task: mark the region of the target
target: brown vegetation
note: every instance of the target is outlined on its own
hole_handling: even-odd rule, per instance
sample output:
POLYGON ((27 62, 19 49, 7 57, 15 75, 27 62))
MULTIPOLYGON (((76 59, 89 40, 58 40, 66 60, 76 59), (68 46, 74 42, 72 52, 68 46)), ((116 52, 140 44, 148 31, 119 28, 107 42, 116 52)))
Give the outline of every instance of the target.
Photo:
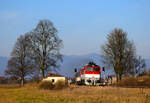
POLYGON ((68 86, 64 81, 60 80, 59 80, 54 84, 56 90, 57 89, 62 89, 68 86))
POLYGON ((39 83, 39 88, 42 89, 49 90, 54 88, 54 84, 53 86, 52 82, 48 81, 44 81, 39 83))
POLYGON ((39 90, 37 85, 36 83, 32 84, 28 84, 23 87, 11 88, 0 88, 0 103, 150 103, 150 89, 146 88, 142 89, 142 90, 139 88, 128 88, 110 87, 105 87, 81 86, 75 86, 73 85, 67 88, 60 90, 39 90))
POLYGON ((148 76, 142 76, 140 77, 136 77, 138 78, 132 77, 125 77, 120 81, 116 84, 117 86, 126 87, 142 87, 140 88, 149 87, 150 89, 150 77, 148 76))
POLYGON ((58 89, 62 89, 68 86, 67 85, 64 81, 63 81, 59 80, 54 84, 50 81, 43 81, 39 83, 39 87, 40 89, 49 90, 56 89, 54 90, 58 89))

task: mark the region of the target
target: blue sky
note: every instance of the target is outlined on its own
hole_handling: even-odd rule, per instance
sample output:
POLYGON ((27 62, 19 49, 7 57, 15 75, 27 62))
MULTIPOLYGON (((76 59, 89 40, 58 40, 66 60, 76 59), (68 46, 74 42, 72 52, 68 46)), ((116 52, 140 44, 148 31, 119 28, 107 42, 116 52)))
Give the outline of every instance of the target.
POLYGON ((90 53, 100 53, 100 46, 106 42, 106 35, 112 31, 116 27, 121 28, 128 33, 129 40, 133 40, 136 46, 137 50, 137 54, 142 56, 145 58, 150 58, 150 0, 1 0, 0 3, 0 56, 10 56, 10 53, 19 35, 26 33, 35 28, 39 20, 48 19, 53 22, 55 26, 58 30, 58 34, 63 41, 65 47, 60 51, 66 55, 82 55, 90 53))

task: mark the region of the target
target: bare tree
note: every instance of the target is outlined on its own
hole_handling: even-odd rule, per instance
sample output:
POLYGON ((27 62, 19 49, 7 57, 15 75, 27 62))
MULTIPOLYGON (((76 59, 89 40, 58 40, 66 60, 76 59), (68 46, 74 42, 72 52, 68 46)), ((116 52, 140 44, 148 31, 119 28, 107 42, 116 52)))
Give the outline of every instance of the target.
MULTIPOLYGON (((132 52, 136 49, 133 50, 131 49, 136 47, 129 47, 131 48, 129 51, 129 48, 127 53, 126 51, 126 56, 125 57, 127 58, 124 58, 126 62, 125 64, 124 62, 124 68, 126 68, 123 73, 125 75, 130 76, 134 76, 135 77, 139 75, 144 72, 145 72, 146 63, 145 62, 145 58, 144 60, 141 56, 137 56, 135 52, 132 52)), ((130 44, 130 46, 134 46, 132 45, 130 44)))
POLYGON ((31 43, 29 38, 29 34, 24 34, 26 35, 22 35, 18 38, 16 43, 11 54, 11 57, 9 61, 8 62, 8 68, 5 72, 5 74, 11 77, 15 77, 16 79, 20 80, 21 85, 24 85, 24 81, 26 76, 29 75, 31 75, 32 74, 34 69, 33 70, 34 64, 32 59, 31 61, 30 54, 30 46, 29 46, 31 43))
POLYGON ((118 28, 114 29, 107 37, 107 41, 108 40, 102 47, 103 61, 105 64, 110 66, 113 67, 116 77, 117 81, 120 80, 121 80, 122 75, 124 74, 126 70, 129 70, 133 68, 133 64, 132 66, 130 62, 131 61, 134 59, 135 55, 135 48, 133 44, 133 42, 129 41, 127 37, 127 33, 122 30, 123 29, 116 29, 118 28))
POLYGON ((42 73, 42 78, 46 77, 45 76, 45 72, 51 69, 53 68, 51 67, 58 67, 58 61, 61 60, 62 60, 62 55, 60 54, 60 50, 62 46, 62 40, 60 40, 57 34, 57 30, 56 29, 53 25, 53 23, 48 20, 41 20, 36 27, 31 33, 32 39, 31 37, 32 43, 32 51, 33 51, 32 53, 34 58, 42 73))
POLYGON ((135 64, 134 68, 135 66, 134 71, 134 75, 136 78, 137 75, 141 75, 141 73, 145 72, 146 62, 145 64, 145 59, 144 59, 140 56, 139 56, 135 59, 135 63, 134 66, 135 64))

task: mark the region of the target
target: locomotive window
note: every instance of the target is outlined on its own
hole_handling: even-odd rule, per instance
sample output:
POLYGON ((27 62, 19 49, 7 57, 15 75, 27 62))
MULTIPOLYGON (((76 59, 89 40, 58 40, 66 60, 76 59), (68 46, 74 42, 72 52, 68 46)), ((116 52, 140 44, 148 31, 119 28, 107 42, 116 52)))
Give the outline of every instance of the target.
POLYGON ((93 68, 88 67, 87 70, 88 71, 93 71, 93 68))
POLYGON ((94 68, 94 71, 99 71, 99 68, 94 68))

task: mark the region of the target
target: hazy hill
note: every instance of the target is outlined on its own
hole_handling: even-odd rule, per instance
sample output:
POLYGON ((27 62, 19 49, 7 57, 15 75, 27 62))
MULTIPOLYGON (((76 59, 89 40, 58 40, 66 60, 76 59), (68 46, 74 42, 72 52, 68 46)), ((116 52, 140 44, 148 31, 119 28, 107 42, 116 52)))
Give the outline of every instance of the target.
POLYGON ((146 59, 146 69, 150 69, 150 59, 146 59))
MULTIPOLYGON (((102 67, 103 67, 103 65, 101 61, 100 55, 95 53, 90 53, 92 54, 82 55, 74 55, 68 56, 64 55, 63 58, 63 63, 61 65, 60 70, 59 72, 63 75, 68 76, 72 76, 70 77, 74 76, 74 68, 78 68, 78 69, 85 65, 86 64, 90 61, 94 61, 94 62, 102 67)), ((4 71, 7 67, 7 63, 9 58, 7 57, 0 57, 0 75, 4 75, 4 71)), ((146 59, 146 62, 147 68, 149 67, 150 69, 150 59, 146 59)), ((113 72, 113 71, 106 68, 107 69, 106 71, 106 75, 114 73, 113 72)))
MULTIPOLYGON (((102 66, 102 63, 100 61, 100 55, 95 53, 91 53, 93 54, 81 55, 74 55, 68 56, 64 55, 63 58, 63 63, 62 63, 60 68, 59 71, 62 75, 69 76, 73 76, 74 74, 74 68, 78 68, 78 69, 86 64, 90 61, 92 61, 97 62, 95 63, 102 66)), ((7 57, 0 57, 0 75, 4 75, 4 71, 7 67, 7 63, 9 58, 7 57)))
MULTIPOLYGON (((66 56, 63 57, 64 61, 61 66, 60 68, 61 72, 61 74, 72 77, 73 75, 74 77, 74 68, 77 68, 79 71, 79 69, 90 61, 94 61, 94 62, 102 67, 103 67, 103 65, 101 61, 100 55, 95 53, 91 53, 91 54, 76 56, 78 55, 66 56)), ((112 71, 111 70, 107 70, 106 74, 112 74, 112 71)))
POLYGON ((4 71, 7 67, 7 63, 9 59, 8 57, 0 57, 0 75, 4 75, 4 71))
MULTIPOLYGON (((99 54, 93 53, 86 55, 75 56, 77 55, 69 56, 64 56, 64 61, 61 67, 60 66, 61 72, 61 74, 68 76, 72 76, 70 77, 74 76, 74 68, 80 69, 78 68, 80 68, 86 64, 90 61, 94 61, 94 62, 102 67, 104 66, 102 62, 101 63, 101 58, 99 54)), ((114 74, 113 70, 108 68, 106 68, 106 75, 109 75, 114 74)), ((146 59, 146 69, 150 68, 150 59, 146 59)))

